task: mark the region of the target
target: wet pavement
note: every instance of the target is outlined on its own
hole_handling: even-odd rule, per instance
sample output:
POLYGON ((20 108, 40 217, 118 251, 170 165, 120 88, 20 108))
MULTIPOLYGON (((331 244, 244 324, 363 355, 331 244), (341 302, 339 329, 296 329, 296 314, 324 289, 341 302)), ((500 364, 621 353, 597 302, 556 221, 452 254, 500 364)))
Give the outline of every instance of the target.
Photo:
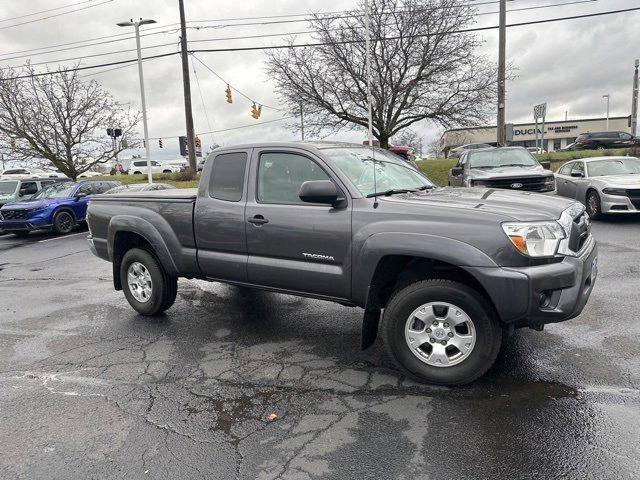
POLYGON ((150 319, 137 316, 111 284, 111 265, 90 255, 82 233, 60 239, 43 233, 21 240, 9 235, 0 237, 0 478, 229 478, 362 479, 561 478, 628 479, 640 477, 640 218, 626 218, 594 223, 594 232, 600 247, 600 275, 590 302, 579 318, 538 331, 522 330, 507 340, 496 364, 480 381, 463 388, 427 387, 407 380, 391 367, 379 344, 364 352, 359 349, 360 310, 318 301, 181 279, 177 303, 165 315, 150 319))

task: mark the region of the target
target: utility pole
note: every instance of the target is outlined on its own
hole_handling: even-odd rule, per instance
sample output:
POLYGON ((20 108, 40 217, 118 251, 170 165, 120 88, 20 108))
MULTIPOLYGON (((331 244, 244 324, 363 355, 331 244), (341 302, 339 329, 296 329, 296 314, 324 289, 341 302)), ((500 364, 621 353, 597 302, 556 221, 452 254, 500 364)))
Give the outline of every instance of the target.
POLYGON ((303 104, 304 103, 300 102, 300 110, 301 130, 301 140, 303 141, 305 140, 304 129, 304 121, 303 104))
POLYGON ((640 64, 640 60, 636 59, 635 62, 635 70, 633 80, 632 108, 631 109, 631 134, 636 137, 637 131, 638 104, 638 97, 639 83, 638 72, 640 64))
POLYGON ((140 41, 140 25, 154 24, 157 21, 150 19, 144 19, 140 18, 139 21, 134 22, 133 20, 118 23, 117 25, 123 27, 130 26, 134 26, 135 30, 138 64, 139 78, 141 94, 141 102, 143 122, 144 140, 147 164, 147 171, 148 183, 153 183, 152 177, 150 151, 146 106, 146 100, 144 86, 144 82, 140 41))
POLYGON ((499 41, 498 64, 498 102, 497 125, 497 146, 506 146, 505 119, 505 104, 506 60, 506 0, 500 0, 499 13, 499 41))
POLYGON ((606 94, 602 96, 602 97, 606 99, 606 130, 609 131, 609 127, 610 107, 610 94, 606 94))
POLYGON ((195 144, 191 98, 188 53, 186 26, 184 7, 184 0, 178 0, 180 17, 181 31, 180 43, 181 45, 181 53, 183 80, 186 124, 187 145, 188 153, 189 166, 194 175, 197 171, 195 144))

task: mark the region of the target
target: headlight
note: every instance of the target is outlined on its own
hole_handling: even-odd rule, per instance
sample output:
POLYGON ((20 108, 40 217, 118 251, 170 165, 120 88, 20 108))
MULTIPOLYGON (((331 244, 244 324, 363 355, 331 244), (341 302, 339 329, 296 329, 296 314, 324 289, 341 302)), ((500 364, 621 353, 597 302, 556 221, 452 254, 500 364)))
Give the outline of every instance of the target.
POLYGON ((487 181, 479 180, 471 180, 470 183, 471 186, 476 187, 486 187, 488 186, 488 182, 487 181))
POLYGON ((547 222, 521 223, 506 223, 502 224, 503 230, 515 247, 524 255, 532 257, 548 257, 556 254, 560 241, 566 237, 565 231, 561 225, 555 221, 547 222))
POLYGON ((548 176, 550 177, 546 177, 543 184, 546 187, 554 188, 555 186, 555 178, 552 176, 548 176))
POLYGON ((610 195, 622 196, 626 196, 628 194, 627 193, 626 189, 620 188, 603 188, 603 193, 610 195))

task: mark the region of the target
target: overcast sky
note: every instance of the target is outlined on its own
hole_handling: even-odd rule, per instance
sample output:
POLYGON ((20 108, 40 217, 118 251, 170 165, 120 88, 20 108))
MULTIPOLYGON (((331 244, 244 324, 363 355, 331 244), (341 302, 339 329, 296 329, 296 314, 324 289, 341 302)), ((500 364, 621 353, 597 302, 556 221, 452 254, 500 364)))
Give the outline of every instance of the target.
MULTIPOLYGON (((611 116, 630 114, 633 64, 640 51, 636 38, 640 19, 640 11, 623 14, 532 26, 510 28, 507 33, 507 58, 517 69, 516 78, 507 84, 507 122, 530 121, 532 104, 547 101, 549 120, 562 120, 567 110, 570 119, 605 116, 604 93, 611 94, 611 116)), ((73 64, 76 60, 56 61, 104 53, 109 55, 82 59, 82 66, 134 58, 136 51, 112 53, 136 48, 133 39, 45 54, 14 52, 125 33, 116 23, 131 18, 154 18, 159 26, 146 32, 163 32, 141 38, 144 47, 161 44, 172 45, 144 50, 144 55, 176 51, 178 39, 175 23, 179 21, 177 0, 93 0, 84 4, 79 0, 1 0, 0 5, 0 61, 3 67, 21 64, 30 57, 32 63, 53 62, 51 66, 73 64), (78 5, 33 16, 10 19, 31 13, 77 3, 78 5), (79 9, 83 10, 24 25, 15 24, 79 9)), ((304 23, 226 27, 220 25, 239 22, 202 22, 215 19, 300 14, 350 9, 357 6, 357 0, 280 0, 270 1, 242 0, 185 0, 187 20, 194 24, 218 27, 187 31, 190 41, 250 35, 293 32, 307 29, 304 23)), ((179 55, 145 62, 144 66, 150 137, 165 137, 163 150, 159 150, 157 139, 151 142, 154 158, 177 157, 178 141, 170 138, 184 133, 184 105, 179 55)), ((258 123, 250 117, 250 103, 235 94, 232 106, 225 102, 225 84, 196 62, 200 90, 192 71, 192 88, 195 128, 197 132, 219 130, 258 123)), ((203 53, 198 56, 228 82, 261 103, 278 106, 272 83, 264 72, 264 53, 259 52, 203 53)), ((640 6, 640 0, 600 0, 591 2, 508 14, 508 23, 582 14, 640 6)), ((133 65, 107 72, 106 68, 82 72, 88 78, 97 80, 118 99, 141 108, 137 68, 133 65)), ((287 130, 283 121, 264 125, 201 136, 205 150, 213 141, 225 145, 251 141, 297 140, 297 135, 287 130)), ((281 37, 193 42, 192 48, 216 48, 280 44, 281 37)), ((508 2, 509 9, 565 3, 572 0, 516 0, 508 2)), ((497 30, 482 33, 485 43, 481 51, 497 59, 497 30)), ((416 127, 427 144, 441 133, 441 127, 425 122, 416 127)), ((362 142, 365 131, 352 131, 339 135, 338 139, 362 142)), ((498 24, 497 14, 478 15, 478 25, 498 24)), ((276 120, 282 116, 280 112, 264 109, 260 121, 276 120)), ((478 12, 496 12, 497 5, 482 5, 478 12)))

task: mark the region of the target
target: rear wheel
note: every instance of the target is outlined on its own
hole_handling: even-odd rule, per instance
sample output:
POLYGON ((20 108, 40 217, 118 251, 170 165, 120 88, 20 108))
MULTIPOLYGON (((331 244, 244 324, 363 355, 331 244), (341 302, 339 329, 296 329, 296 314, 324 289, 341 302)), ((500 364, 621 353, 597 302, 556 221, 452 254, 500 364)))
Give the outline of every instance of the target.
POLYGON ((76 221, 74 216, 69 212, 65 210, 59 212, 54 216, 53 223, 53 229, 56 233, 61 234, 66 234, 71 232, 76 225, 76 221))
POLYGON ((124 255, 120 268, 120 278, 125 296, 132 307, 142 315, 154 315, 162 312, 171 307, 176 299, 177 289, 177 278, 169 275, 165 272, 162 266, 154 256, 146 250, 134 248, 130 250, 124 255))
POLYGON ((384 312, 381 334, 389 356, 408 375, 421 382, 444 385, 462 385, 473 381, 485 373, 494 362, 500 348, 502 339, 502 330, 493 310, 484 297, 472 288, 454 281, 442 279, 432 279, 416 282, 394 293, 384 312))
POLYGON ((591 190, 587 195, 586 204, 586 210, 589 217, 593 219, 597 219, 602 217, 601 202, 600 198, 598 194, 595 190, 591 190))

